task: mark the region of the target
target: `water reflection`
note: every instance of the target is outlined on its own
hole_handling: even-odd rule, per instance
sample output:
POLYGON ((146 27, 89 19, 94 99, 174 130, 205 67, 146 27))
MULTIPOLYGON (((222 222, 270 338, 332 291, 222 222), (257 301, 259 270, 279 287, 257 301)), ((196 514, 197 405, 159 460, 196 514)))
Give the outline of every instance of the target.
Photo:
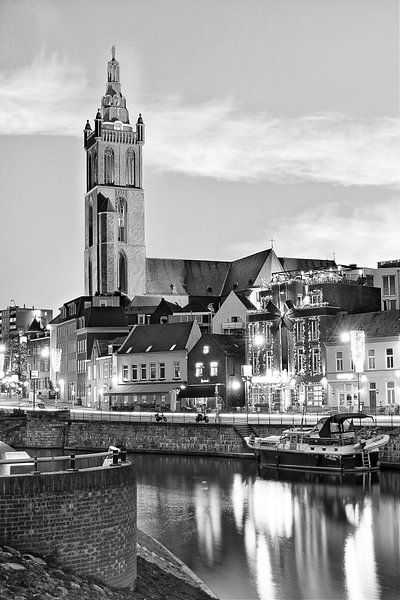
POLYGON ((399 559, 400 530, 400 501, 398 494, 400 474, 387 473, 342 478, 300 473, 277 475, 275 471, 259 478, 252 462, 227 459, 162 457, 135 455, 138 473, 139 526, 162 541, 208 583, 220 597, 228 599, 341 598, 347 599, 396 597, 400 592, 399 559))

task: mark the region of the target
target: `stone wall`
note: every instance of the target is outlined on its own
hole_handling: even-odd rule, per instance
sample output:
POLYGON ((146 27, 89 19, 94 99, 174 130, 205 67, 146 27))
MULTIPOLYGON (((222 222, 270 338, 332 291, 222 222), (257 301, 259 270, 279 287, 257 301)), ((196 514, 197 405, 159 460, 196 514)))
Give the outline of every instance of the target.
POLYGON ((118 466, 103 467, 81 470, 0 477, 0 545, 10 545, 22 552, 34 551, 39 554, 56 558, 63 567, 68 567, 81 574, 93 576, 112 586, 134 588, 136 577, 136 473, 133 463, 126 463, 118 466))
POLYGON ((102 448, 112 445, 125 446, 128 451, 146 451, 197 454, 226 455, 242 453, 247 450, 241 437, 231 425, 163 423, 159 424, 154 423, 92 422, 71 422, 68 431, 68 445, 73 448, 102 448))

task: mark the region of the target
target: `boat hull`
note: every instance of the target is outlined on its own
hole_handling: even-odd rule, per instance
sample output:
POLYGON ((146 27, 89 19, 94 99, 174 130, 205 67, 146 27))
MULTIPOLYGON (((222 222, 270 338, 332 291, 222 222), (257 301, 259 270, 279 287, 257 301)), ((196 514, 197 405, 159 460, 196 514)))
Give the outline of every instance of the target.
POLYGON ((374 451, 362 454, 357 452, 345 454, 316 453, 274 449, 260 449, 254 448, 258 464, 260 469, 272 467, 282 469, 333 472, 343 473, 344 472, 364 472, 376 470, 380 469, 379 456, 379 450, 374 451))

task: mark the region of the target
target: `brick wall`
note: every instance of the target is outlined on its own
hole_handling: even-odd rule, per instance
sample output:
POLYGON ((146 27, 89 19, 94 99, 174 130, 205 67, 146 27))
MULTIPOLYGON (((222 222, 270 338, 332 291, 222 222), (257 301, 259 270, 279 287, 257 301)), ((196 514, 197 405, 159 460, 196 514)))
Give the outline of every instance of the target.
POLYGON ((10 545, 21 551, 55 556, 63 567, 69 567, 79 573, 93 576, 112 586, 134 588, 136 577, 136 472, 132 462, 115 467, 97 468, 78 471, 0 477, 0 545, 10 545))

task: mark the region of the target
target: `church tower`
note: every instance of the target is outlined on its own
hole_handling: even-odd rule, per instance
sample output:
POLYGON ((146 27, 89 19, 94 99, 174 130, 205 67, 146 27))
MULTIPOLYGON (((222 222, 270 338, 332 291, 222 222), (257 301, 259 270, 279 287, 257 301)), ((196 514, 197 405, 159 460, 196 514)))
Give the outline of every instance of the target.
POLYGON ((119 73, 119 64, 115 57, 115 46, 113 46, 111 59, 108 63, 106 90, 95 118, 93 130, 88 120, 84 130, 84 146, 86 153, 87 190, 85 197, 85 244, 84 259, 85 295, 104 294, 120 291, 131 298, 146 291, 146 263, 144 209, 144 192, 142 186, 142 147, 144 143, 144 124, 140 113, 135 128, 130 123, 125 98, 122 94, 119 73))

